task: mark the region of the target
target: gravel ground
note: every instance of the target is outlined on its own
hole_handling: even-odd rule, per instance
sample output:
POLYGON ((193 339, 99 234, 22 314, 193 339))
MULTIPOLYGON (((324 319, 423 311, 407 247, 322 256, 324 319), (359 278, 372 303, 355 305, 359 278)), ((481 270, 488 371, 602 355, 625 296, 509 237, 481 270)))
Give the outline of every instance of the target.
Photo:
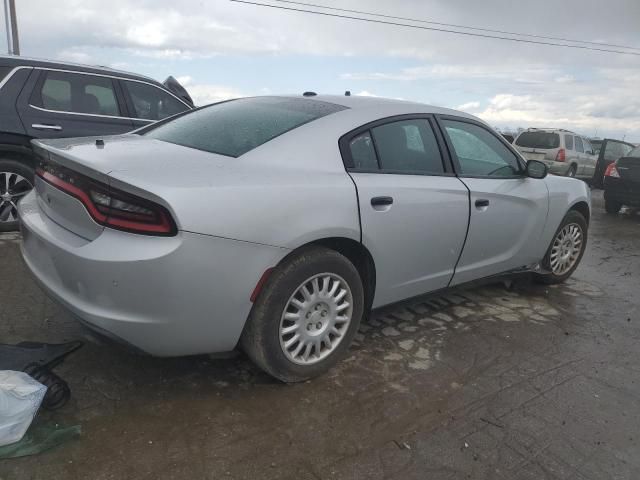
POLYGON ((601 192, 594 191, 594 209, 588 250, 573 279, 565 285, 551 288, 520 283, 510 291, 500 285, 457 291, 443 297, 419 300, 377 313, 362 327, 348 358, 328 374, 307 384, 283 385, 262 374, 241 354, 225 359, 206 357, 156 359, 134 354, 106 341, 100 341, 38 290, 19 258, 19 234, 0 234, 0 338, 1 342, 85 340, 87 345, 56 371, 69 382, 74 396, 67 406, 55 413, 41 412, 36 421, 83 426, 81 438, 35 457, 0 461, 0 479, 213 479, 228 478, 355 479, 635 479, 640 478, 640 290, 640 214, 627 211, 617 216, 604 215, 601 192))

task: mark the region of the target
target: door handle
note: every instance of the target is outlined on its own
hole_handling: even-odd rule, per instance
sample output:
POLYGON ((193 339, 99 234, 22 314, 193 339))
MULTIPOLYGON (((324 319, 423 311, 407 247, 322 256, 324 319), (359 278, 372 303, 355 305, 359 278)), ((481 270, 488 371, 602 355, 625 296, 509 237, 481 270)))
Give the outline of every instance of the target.
POLYGON ((393 204, 393 198, 389 196, 382 196, 378 197, 373 197, 371 200, 371 205, 374 207, 388 206, 392 204, 393 204))
POLYGON ((32 124, 31 127, 38 130, 48 130, 61 131, 62 127, 58 125, 43 124, 39 124, 35 123, 37 124, 32 124))
POLYGON ((475 201, 475 204, 476 208, 484 208, 489 206, 490 202, 488 199, 479 199, 475 201))

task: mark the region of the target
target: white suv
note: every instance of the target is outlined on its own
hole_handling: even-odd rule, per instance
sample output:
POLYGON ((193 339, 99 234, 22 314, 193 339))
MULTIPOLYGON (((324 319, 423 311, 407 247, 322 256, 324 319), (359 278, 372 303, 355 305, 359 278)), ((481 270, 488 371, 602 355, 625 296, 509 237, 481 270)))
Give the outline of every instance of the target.
POLYGON ((593 147, 587 138, 567 130, 559 129, 530 128, 517 136, 513 144, 527 160, 540 160, 548 165, 550 173, 567 176, 589 179, 593 177, 598 157, 594 153, 593 147))

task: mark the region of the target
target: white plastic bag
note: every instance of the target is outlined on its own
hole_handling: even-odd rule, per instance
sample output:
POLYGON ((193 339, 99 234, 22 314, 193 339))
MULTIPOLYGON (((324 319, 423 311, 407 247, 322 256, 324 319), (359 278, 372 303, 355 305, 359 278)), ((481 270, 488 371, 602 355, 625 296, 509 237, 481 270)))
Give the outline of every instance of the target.
POLYGON ((20 441, 26 432, 38 410, 46 392, 47 387, 38 382, 25 373, 7 370, 0 370, 0 446, 8 445, 20 441))

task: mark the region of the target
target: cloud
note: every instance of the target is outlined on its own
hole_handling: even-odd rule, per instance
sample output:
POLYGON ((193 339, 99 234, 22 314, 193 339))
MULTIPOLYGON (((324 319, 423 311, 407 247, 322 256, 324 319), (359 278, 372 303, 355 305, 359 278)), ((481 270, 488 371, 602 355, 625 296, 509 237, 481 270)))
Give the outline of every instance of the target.
POLYGON ((192 97, 196 105, 201 106, 213 103, 231 99, 249 96, 248 94, 244 93, 233 87, 220 85, 204 84, 196 82, 191 76, 178 76, 176 79, 182 86, 186 88, 192 97))
MULTIPOLYGON (((292 90, 318 76, 332 89, 403 97, 413 100, 431 99, 436 104, 457 105, 494 121, 522 125, 547 123, 579 129, 607 128, 618 136, 630 131, 640 141, 640 129, 638 125, 640 70, 638 57, 479 38, 297 13, 223 1, 181 0, 109 0, 108 5, 102 0, 32 0, 18 3, 22 54, 114 66, 155 75, 181 71, 193 77, 189 89, 199 104, 261 91, 265 84, 274 90, 292 90), (274 59, 272 69, 263 65, 257 74, 246 67, 238 68, 236 86, 232 77, 219 78, 213 69, 207 79, 203 64, 228 59, 274 59), (294 68, 303 58, 306 69, 294 68), (307 68, 315 60, 316 70, 307 68), (332 79, 325 77, 335 68, 332 79)), ((538 0, 533 8, 524 4, 505 7, 504 0, 485 0, 481 2, 453 2, 449 0, 403 0, 373 3, 369 0, 344 0, 339 7, 435 21, 620 44, 640 45, 640 2, 636 0, 613 0, 604 10, 599 2, 538 0)))
POLYGON ((476 101, 472 101, 460 105, 456 107, 455 108, 455 109, 463 111, 473 111, 477 110, 480 106, 480 102, 476 101))

